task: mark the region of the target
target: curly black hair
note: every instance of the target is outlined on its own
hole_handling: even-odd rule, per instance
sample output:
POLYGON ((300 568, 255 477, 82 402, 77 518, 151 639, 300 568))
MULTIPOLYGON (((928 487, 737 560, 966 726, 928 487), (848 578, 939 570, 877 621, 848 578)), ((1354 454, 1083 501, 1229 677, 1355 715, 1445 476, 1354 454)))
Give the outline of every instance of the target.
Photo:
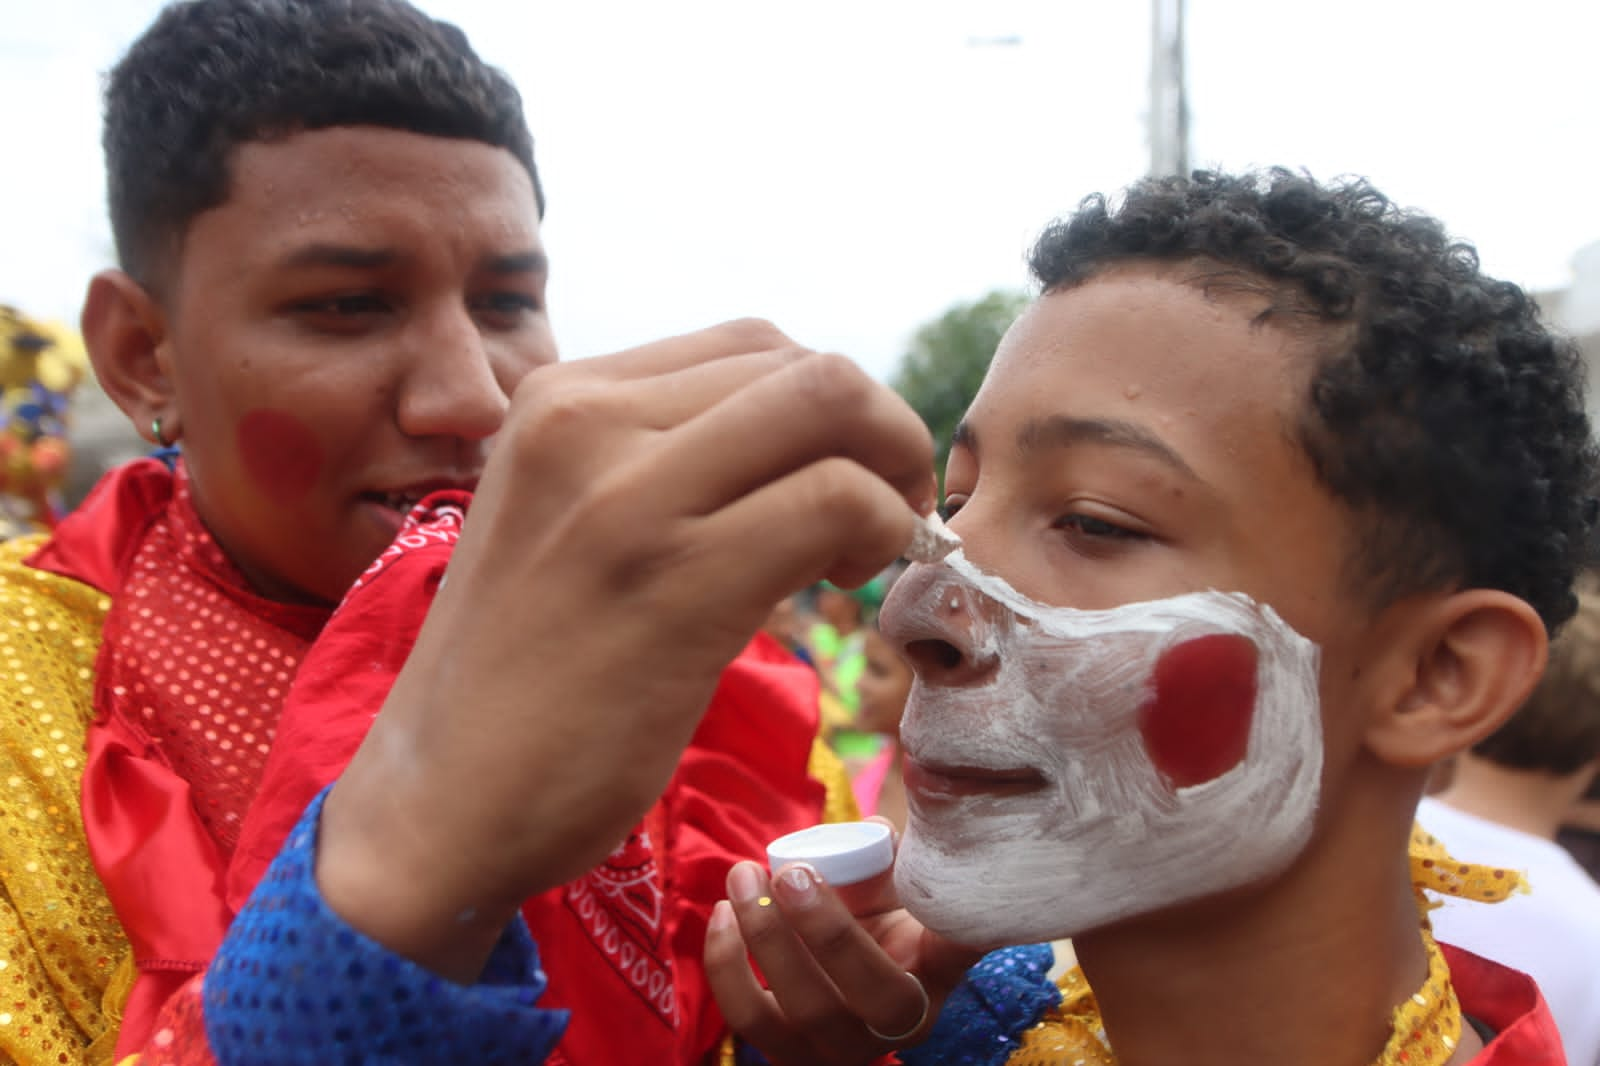
POLYGON ((103 142, 107 165, 109 207, 118 257, 123 269, 146 286, 156 283, 193 217, 227 199, 232 152, 240 144, 335 126, 366 125, 478 141, 509 150, 530 173, 540 214, 545 206, 520 95, 506 75, 482 62, 458 27, 433 19, 401 0, 186 0, 167 6, 106 78, 103 142))
POLYGON ((1202 278, 1231 274, 1280 298, 1264 315, 1285 314, 1328 325, 1311 372, 1308 399, 1294 430, 1320 481, 1359 517, 1348 574, 1382 605, 1414 592, 1481 586, 1509 591, 1531 604, 1552 633, 1577 607, 1572 587, 1594 524, 1597 455, 1584 409, 1584 368, 1574 345, 1542 325, 1535 303, 1518 286, 1483 275, 1473 247, 1451 239, 1438 220, 1397 206, 1362 178, 1322 183, 1280 168, 1233 175, 1198 171, 1190 178, 1148 178, 1133 185, 1115 203, 1097 194, 1043 232, 1029 260, 1045 292, 1078 285, 1110 265, 1141 260, 1211 263, 1221 269, 1202 278))

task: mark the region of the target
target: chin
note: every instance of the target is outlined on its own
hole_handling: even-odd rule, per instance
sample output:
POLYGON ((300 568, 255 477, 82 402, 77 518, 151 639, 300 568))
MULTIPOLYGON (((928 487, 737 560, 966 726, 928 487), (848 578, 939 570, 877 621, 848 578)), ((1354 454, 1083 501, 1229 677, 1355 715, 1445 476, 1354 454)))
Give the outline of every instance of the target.
POLYGON ((895 864, 895 883, 902 904, 929 929, 958 944, 982 950, 1070 938, 1230 894, 1277 877, 1303 853, 1312 829, 1308 812, 1259 824, 1254 836, 1236 836, 1225 824, 1200 833, 1181 816, 1168 821, 1127 814, 1075 819, 1055 817, 972 819, 957 827, 942 819, 919 818, 914 807, 895 864))

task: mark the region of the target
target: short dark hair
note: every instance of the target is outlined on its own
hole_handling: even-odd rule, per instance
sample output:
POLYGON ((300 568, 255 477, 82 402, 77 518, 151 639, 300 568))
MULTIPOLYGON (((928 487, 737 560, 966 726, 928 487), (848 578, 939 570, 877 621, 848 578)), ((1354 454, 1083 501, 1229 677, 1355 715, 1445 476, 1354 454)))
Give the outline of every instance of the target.
POLYGON ((545 206, 519 93, 506 75, 482 62, 458 27, 429 17, 403 0, 185 0, 168 5, 113 69, 106 80, 103 143, 107 164, 109 208, 119 262, 138 281, 150 286, 195 216, 227 200, 232 152, 244 143, 337 126, 378 126, 437 136, 476 140, 510 151, 529 172, 541 216, 545 206))
POLYGON ((1149 178, 1136 183, 1115 203, 1097 194, 1045 231, 1031 255, 1031 270, 1046 291, 1075 286, 1114 264, 1145 260, 1198 264, 1197 284, 1256 288, 1277 301, 1264 314, 1323 324, 1305 406, 1292 430, 1321 482, 1357 515, 1357 542, 1351 545, 1347 575, 1382 605, 1416 592, 1463 586, 1503 589, 1530 603, 1552 633, 1576 608, 1572 587, 1594 519, 1596 454, 1583 401, 1584 373, 1576 347, 1541 324, 1535 303, 1517 286, 1482 274, 1474 248, 1450 238, 1438 220, 1398 207, 1362 178, 1322 183, 1280 168, 1234 175, 1198 171, 1190 178, 1149 178))
POLYGON ((1551 644, 1549 664, 1530 698, 1498 730, 1472 748, 1475 755, 1507 768, 1563 775, 1573 774, 1600 759, 1600 581, 1590 572, 1579 586, 1577 613, 1551 644))

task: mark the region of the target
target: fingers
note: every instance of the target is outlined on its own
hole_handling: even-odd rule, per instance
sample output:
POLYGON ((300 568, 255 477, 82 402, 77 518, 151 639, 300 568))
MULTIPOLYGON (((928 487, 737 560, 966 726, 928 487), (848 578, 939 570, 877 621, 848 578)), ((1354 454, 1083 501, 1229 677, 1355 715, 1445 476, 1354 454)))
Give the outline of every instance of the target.
POLYGON ((602 357, 563 364, 581 374, 617 381, 657 376, 696 366, 712 360, 758 352, 786 349, 799 350, 799 345, 771 323, 761 319, 747 318, 732 321, 602 357))
MULTIPOLYGON (((727 347, 760 330, 747 326, 726 337, 717 334, 699 351, 688 342, 702 338, 696 334, 614 356, 542 368, 528 375, 519 388, 512 436, 532 435, 528 452, 551 459, 554 447, 586 428, 652 430, 665 435, 648 442, 656 466, 683 483, 681 506, 692 513, 706 513, 756 486, 826 455, 850 458, 886 480, 919 512, 926 513, 937 499, 931 437, 920 419, 903 400, 843 356, 806 351, 791 344, 737 352, 727 347)), ((577 466, 590 470, 605 469, 607 455, 585 453, 590 458, 577 466)))
MULTIPOLYGON (((690 602, 701 603, 708 586, 720 597, 747 599, 764 618, 769 604, 824 575, 845 586, 865 581, 904 551, 915 528, 911 507, 931 507, 936 489, 929 433, 903 401, 842 358, 779 350, 724 357, 651 378, 614 383, 551 375, 538 390, 520 398, 521 416, 497 450, 480 492, 479 513, 487 500, 505 494, 502 480, 515 485, 527 531, 509 535, 522 546, 562 524, 583 523, 590 549, 614 540, 617 552, 636 556, 625 572, 669 574, 656 593, 669 597, 691 587, 690 602), (758 552, 762 565, 741 570, 739 588, 725 583, 727 559, 751 557, 758 552)), ((467 549, 487 523, 482 513, 462 541, 467 549)), ((758 625, 761 619, 740 618, 736 625, 758 625)))
POLYGON ((672 430, 695 418, 766 377, 815 355, 801 348, 790 346, 724 356, 645 379, 634 379, 619 385, 618 399, 639 412, 641 421, 646 427, 662 431, 672 430))
POLYGON ((747 557, 757 549, 773 564, 768 572, 747 572, 745 579, 764 583, 752 593, 770 602, 823 576, 845 586, 860 584, 894 560, 910 541, 917 518, 897 491, 856 464, 844 459, 823 459, 744 496, 703 521, 700 531, 709 560, 747 557))
POLYGON ((723 912, 708 935, 706 954, 713 990, 731 1026, 776 1060, 867 1062, 893 1045, 877 1034, 897 1034, 896 1043, 912 1040, 927 1019, 927 996, 919 985, 883 950, 807 865, 789 865, 771 881, 752 863, 741 863, 730 872, 728 885, 733 924, 723 912), (754 958, 771 991, 762 990, 744 960, 746 950, 754 958))
MULTIPOLYGON (((811 867, 797 863, 780 870, 773 883, 773 894, 783 918, 816 964, 864 1023, 880 1034, 900 1034, 907 1039, 925 1019, 928 1004, 925 992, 879 946, 811 867)), ((757 955, 765 973, 771 974, 768 964, 757 955)))
MULTIPOLYGON (((708 984, 729 1028, 757 1048, 775 1065, 818 1062, 810 1034, 801 1026, 791 1023, 773 992, 763 988, 748 960, 746 941, 732 904, 724 899, 714 908, 708 930, 704 953, 708 984)), ((871 1036, 863 1033, 858 1039, 871 1042, 871 1036)), ((859 1061, 872 1061, 868 1056, 859 1061)))
POLYGON ((774 995, 762 987, 748 962, 746 949, 730 901, 722 900, 715 905, 710 918, 703 955, 709 986, 729 1027, 763 1050, 768 1059, 777 1062, 793 1057, 798 1050, 799 1041, 785 1031, 774 995))
POLYGON ((671 469, 715 471, 696 486, 698 494, 685 500, 685 506, 705 514, 786 473, 826 457, 844 457, 879 475, 920 511, 934 503, 932 440, 926 426, 901 398, 875 382, 844 356, 815 354, 794 359, 759 377, 671 433, 662 442, 664 460, 671 469))

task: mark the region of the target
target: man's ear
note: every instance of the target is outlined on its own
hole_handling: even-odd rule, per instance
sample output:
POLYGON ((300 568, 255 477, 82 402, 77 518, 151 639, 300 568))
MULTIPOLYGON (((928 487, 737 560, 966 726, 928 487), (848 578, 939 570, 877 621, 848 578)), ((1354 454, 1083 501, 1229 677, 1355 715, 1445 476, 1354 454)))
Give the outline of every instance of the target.
POLYGON ((120 270, 105 270, 92 278, 79 320, 83 338, 100 385, 146 439, 156 443, 169 443, 179 438, 181 427, 168 361, 162 349, 166 338, 166 316, 157 300, 140 284, 120 270), (161 441, 156 441, 155 425, 159 420, 161 441))
POLYGON ((1408 618, 1400 640, 1387 651, 1398 668, 1368 723, 1365 745, 1383 761, 1398 766, 1424 767, 1460 752, 1492 733, 1526 700, 1546 665, 1548 637, 1538 613, 1524 600, 1499 590, 1471 589, 1407 605, 1408 618))

